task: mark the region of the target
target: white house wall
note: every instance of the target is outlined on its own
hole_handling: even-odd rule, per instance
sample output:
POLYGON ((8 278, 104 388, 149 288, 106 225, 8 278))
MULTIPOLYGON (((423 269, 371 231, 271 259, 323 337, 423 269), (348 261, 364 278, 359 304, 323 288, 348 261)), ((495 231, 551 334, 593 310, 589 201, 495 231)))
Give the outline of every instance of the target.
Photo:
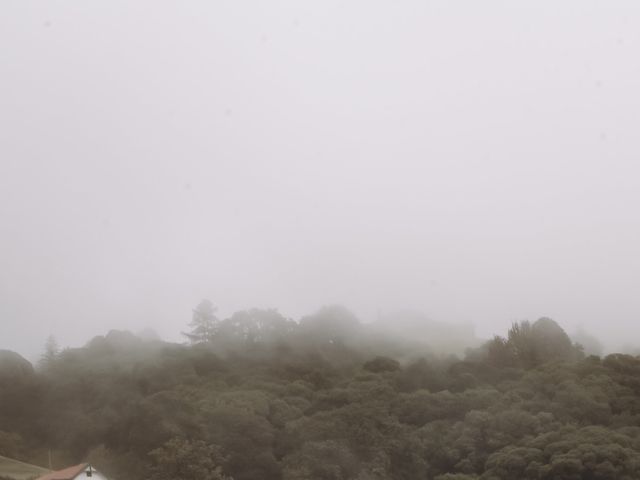
POLYGON ((92 480, 109 480, 104 475, 100 473, 95 470, 92 470, 92 476, 88 478, 86 471, 83 472, 74 478, 74 480, 83 480, 87 479, 92 480))

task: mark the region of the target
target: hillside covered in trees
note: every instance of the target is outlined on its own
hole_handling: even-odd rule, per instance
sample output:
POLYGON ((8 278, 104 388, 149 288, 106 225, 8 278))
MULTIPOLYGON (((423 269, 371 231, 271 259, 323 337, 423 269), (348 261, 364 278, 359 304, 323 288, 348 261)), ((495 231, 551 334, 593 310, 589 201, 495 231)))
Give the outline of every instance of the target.
POLYGON ((56 468, 88 459, 115 480, 313 480, 318 480, 623 479, 640 478, 640 358, 616 353, 603 358, 585 354, 552 319, 516 323, 505 335, 453 355, 428 349, 422 342, 394 336, 361 322, 344 307, 328 307, 295 323, 273 310, 243 310, 222 321, 209 302, 199 304, 185 333, 190 343, 182 345, 142 339, 130 333, 114 331, 90 341, 85 347, 57 352, 51 344, 37 368, 13 352, 0 352, 0 455, 43 465, 49 449, 56 468))

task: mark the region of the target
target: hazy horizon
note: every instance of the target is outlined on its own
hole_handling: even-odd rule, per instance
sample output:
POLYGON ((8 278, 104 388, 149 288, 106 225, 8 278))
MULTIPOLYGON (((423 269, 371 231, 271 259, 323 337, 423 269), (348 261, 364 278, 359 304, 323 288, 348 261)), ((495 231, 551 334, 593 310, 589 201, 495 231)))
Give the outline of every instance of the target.
POLYGON ((470 2, 292 2, 101 2, 8 0, 0 8, 0 200, 0 346, 34 358, 41 352, 47 335, 54 334, 62 346, 79 346, 111 329, 138 331, 150 326, 166 339, 178 339, 199 300, 210 297, 223 316, 251 307, 274 308, 295 319, 327 304, 344 303, 364 321, 375 319, 378 312, 406 308, 422 311, 437 322, 473 323, 480 338, 504 333, 513 321, 551 317, 571 333, 581 326, 612 350, 637 341, 640 304, 637 289, 640 276, 640 148, 637 127, 640 117, 640 4, 631 1, 550 3, 470 2))

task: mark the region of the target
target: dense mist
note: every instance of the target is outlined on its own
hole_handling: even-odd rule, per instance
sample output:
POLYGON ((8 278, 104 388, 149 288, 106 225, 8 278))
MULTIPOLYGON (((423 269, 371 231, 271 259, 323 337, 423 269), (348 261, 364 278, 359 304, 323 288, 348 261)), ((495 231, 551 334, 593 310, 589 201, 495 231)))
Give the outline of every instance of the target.
POLYGON ((264 3, 210 2, 44 2, 3 1, 0 30, 0 346, 37 359, 47 336, 54 333, 61 346, 77 346, 111 329, 154 329, 161 337, 175 342, 198 300, 211 297, 223 316, 251 307, 276 308, 295 319, 328 304, 347 304, 362 321, 372 323, 398 310, 420 311, 435 321, 472 325, 481 339, 506 330, 515 321, 554 317, 570 332, 588 331, 614 351, 635 340, 640 304, 638 296, 640 213, 638 122, 640 70, 640 7, 636 2, 491 3, 407 2, 396 4, 358 1, 305 4, 288 0, 264 3))
POLYGON ((628 480, 640 479, 640 135, 640 3, 629 0, 546 2, 355 1, 155 1, 5 0, 0 3, 0 480, 44 480, 92 477, 96 480, 628 480))

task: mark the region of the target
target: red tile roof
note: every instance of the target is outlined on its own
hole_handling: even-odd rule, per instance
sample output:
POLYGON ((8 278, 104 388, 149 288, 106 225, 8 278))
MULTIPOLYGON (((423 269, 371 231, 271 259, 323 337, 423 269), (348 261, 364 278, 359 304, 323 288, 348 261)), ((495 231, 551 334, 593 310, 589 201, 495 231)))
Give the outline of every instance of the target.
POLYGON ((46 474, 38 478, 37 480, 72 480, 74 479, 87 468, 89 464, 85 463, 81 464, 57 471, 46 474))

